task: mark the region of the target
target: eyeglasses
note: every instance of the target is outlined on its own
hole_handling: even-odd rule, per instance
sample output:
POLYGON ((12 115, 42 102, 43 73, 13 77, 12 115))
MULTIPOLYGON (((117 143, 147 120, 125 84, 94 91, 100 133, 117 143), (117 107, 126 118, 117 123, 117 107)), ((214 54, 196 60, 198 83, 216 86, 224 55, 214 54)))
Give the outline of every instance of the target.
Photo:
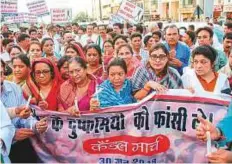
POLYGON ((156 61, 158 59, 161 61, 165 60, 167 57, 167 55, 158 55, 160 56, 154 55, 152 55, 150 56, 151 60, 156 61))
POLYGON ((35 75, 38 76, 42 75, 40 74, 46 75, 52 71, 48 70, 41 70, 43 71, 37 70, 39 71, 35 71, 35 75))

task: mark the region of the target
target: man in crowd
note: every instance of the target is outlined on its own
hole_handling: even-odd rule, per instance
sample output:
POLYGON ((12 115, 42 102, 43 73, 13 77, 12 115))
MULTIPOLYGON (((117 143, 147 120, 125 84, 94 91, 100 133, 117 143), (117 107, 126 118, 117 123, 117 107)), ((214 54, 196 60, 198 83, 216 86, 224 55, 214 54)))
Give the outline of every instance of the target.
POLYGON ((185 42, 187 44, 191 51, 195 48, 195 44, 194 46, 195 43, 195 41, 196 35, 195 37, 195 32, 191 31, 186 31, 183 36, 182 38, 183 42, 185 42))
POLYGON ((74 38, 73 37, 73 36, 71 31, 65 31, 63 35, 63 45, 62 43, 61 48, 60 55, 63 56, 65 52, 65 48, 68 44, 68 41, 74 38))
MULTIPOLYGON (((203 28, 198 28, 196 32, 197 40, 198 45, 200 46, 204 45, 208 45, 212 46, 213 42, 213 34, 214 34, 211 28, 209 27, 201 27, 203 28)), ((226 65, 227 61, 227 58, 223 51, 220 50, 216 47, 212 47, 215 48, 217 50, 218 54, 215 64, 215 71, 217 71, 221 68, 226 65)))
POLYGON ((231 32, 232 32, 232 22, 226 22, 224 25, 224 32, 225 34, 231 32))
POLYGON ((43 28, 38 28, 37 33, 37 38, 39 41, 40 43, 42 41, 43 33, 43 28))
POLYGON ((47 28, 47 34, 42 37, 45 38, 52 38, 54 42, 54 49, 55 53, 59 54, 60 52, 60 44, 59 39, 60 41, 60 37, 57 33, 56 30, 56 26, 52 25, 48 25, 47 28))
POLYGON ((106 32, 106 28, 105 25, 100 25, 98 26, 99 34, 100 34, 97 39, 96 44, 98 44, 100 47, 103 52, 103 44, 104 42, 107 38, 106 32))
POLYGON ((190 51, 189 47, 188 47, 184 44, 179 41, 179 33, 178 29, 175 25, 171 25, 167 27, 165 31, 165 41, 166 39, 165 45, 169 51, 170 55, 170 59, 169 61, 170 65, 177 69, 180 74, 182 75, 184 66, 185 67, 188 66, 190 55, 190 51))
POLYGON ((31 39, 38 39, 37 36, 37 30, 35 29, 30 29, 29 31, 29 35, 31 39))
POLYGON ((2 48, 3 50, 0 56, 0 58, 4 60, 5 62, 9 63, 11 60, 9 53, 9 49, 14 45, 14 40, 10 39, 3 39, 2 42, 2 48))
POLYGON ((30 36, 24 33, 23 33, 21 34, 20 34, 17 41, 18 41, 18 44, 22 50, 24 54, 27 54, 28 48, 29 50, 30 40, 30 36))
POLYGON ((228 57, 232 48, 232 32, 228 33, 226 33, 223 38, 223 47, 225 55, 228 57))
POLYGON ((146 53, 148 52, 144 51, 144 49, 142 47, 142 35, 139 33, 133 33, 130 38, 131 40, 131 44, 134 55, 135 56, 143 63, 145 64, 148 60, 149 56, 150 55, 146 53))
POLYGON ((154 38, 155 43, 160 43, 162 39, 162 33, 159 31, 154 31, 152 34, 153 40, 154 38))
POLYGON ((98 35, 94 34, 93 33, 93 26, 92 24, 88 24, 86 30, 86 34, 82 35, 81 39, 81 43, 83 47, 87 45, 92 43, 96 43, 98 35))
POLYGON ((123 25, 120 23, 117 23, 113 24, 113 32, 114 32, 118 34, 122 34, 123 25))
POLYGON ((73 35, 77 35, 78 33, 79 27, 78 23, 72 23, 72 29, 73 35))

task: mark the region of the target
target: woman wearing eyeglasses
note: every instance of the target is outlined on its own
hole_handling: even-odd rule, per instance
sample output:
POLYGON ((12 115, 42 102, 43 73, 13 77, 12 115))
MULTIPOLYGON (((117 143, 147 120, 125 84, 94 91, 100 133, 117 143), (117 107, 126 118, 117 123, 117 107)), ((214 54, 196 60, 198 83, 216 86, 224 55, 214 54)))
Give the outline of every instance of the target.
POLYGON ((169 53, 167 49, 164 45, 164 44, 159 43, 150 49, 149 54, 149 59, 147 65, 139 67, 133 76, 132 80, 133 92, 135 93, 134 97, 138 100, 142 99, 146 96, 153 90, 154 90, 161 93, 165 92, 168 89, 176 89, 183 88, 182 82, 179 73, 173 68, 169 67, 168 60, 169 62, 169 53))
POLYGON ((230 94, 231 92, 228 79, 227 80, 227 76, 221 73, 217 73, 214 68, 216 59, 217 57, 217 51, 213 48, 211 46, 205 45, 204 46, 200 46, 194 49, 192 53, 193 61, 193 69, 189 69, 183 74, 182 79, 184 87, 185 88, 191 89, 193 93, 212 92, 218 94, 223 93, 230 94))
POLYGON ((62 81, 57 67, 56 67, 52 61, 46 58, 36 59, 32 64, 30 78, 26 79, 26 83, 23 87, 23 92, 26 99, 31 95, 32 97, 32 102, 30 103, 36 104, 43 109, 48 110, 56 110, 58 109, 57 98, 60 85, 62 81))

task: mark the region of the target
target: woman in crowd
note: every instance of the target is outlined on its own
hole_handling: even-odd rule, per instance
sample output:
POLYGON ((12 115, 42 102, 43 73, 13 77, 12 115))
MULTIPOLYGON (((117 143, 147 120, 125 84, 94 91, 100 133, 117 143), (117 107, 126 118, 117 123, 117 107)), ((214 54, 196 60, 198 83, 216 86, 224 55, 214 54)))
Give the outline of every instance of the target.
POLYGON ((31 64, 34 60, 42 57, 42 48, 40 43, 35 41, 33 41, 32 43, 31 41, 28 51, 28 56, 30 59, 31 64))
POLYGON ((61 77, 63 80, 64 81, 68 80, 69 78, 68 65, 68 61, 72 58, 69 56, 64 56, 58 61, 57 66, 60 72, 61 77))
POLYGON ((153 35, 147 35, 146 37, 145 35, 144 42, 144 46, 145 44, 144 50, 148 51, 149 53, 149 51, 154 44, 155 42, 153 37, 151 36, 153 35))
POLYGON ((92 98, 90 103, 92 111, 93 110, 99 108, 119 105, 128 104, 135 102, 135 99, 133 98, 131 81, 127 79, 126 75, 127 73, 127 68, 126 63, 123 59, 119 58, 114 58, 110 63, 107 69, 108 76, 108 80, 105 81, 98 87, 99 91, 98 96, 95 95, 95 98, 92 98))
POLYGON ((69 79, 62 84, 60 88, 60 91, 58 97, 58 105, 59 111, 63 112, 67 112, 71 114, 72 115, 78 115, 78 113, 75 107, 75 99, 78 103, 78 110, 83 111, 88 111, 90 108, 90 100, 95 92, 96 86, 100 84, 102 82, 99 80, 97 80, 87 73, 87 67, 86 63, 82 58, 78 57, 75 57, 70 59, 68 63, 69 79))
POLYGON ((170 67, 169 66, 168 62, 169 58, 169 53, 167 49, 164 45, 160 43, 151 48, 149 52, 149 59, 147 65, 139 67, 133 76, 132 81, 133 91, 135 95, 134 96, 137 100, 141 100, 142 99, 153 90, 155 90, 158 92, 164 92, 168 89, 179 89, 183 88, 182 82, 179 73, 174 68, 170 67))
POLYGON ((56 63, 57 63, 57 61, 61 58, 60 54, 57 54, 54 50, 54 42, 52 38, 44 38, 41 43, 41 47, 42 47, 43 54, 42 56, 47 58, 56 63))
POLYGON ((58 109, 57 102, 57 98, 58 92, 60 88, 61 80, 58 69, 57 68, 52 61, 46 58, 42 58, 34 61, 32 65, 30 78, 25 82, 27 83, 23 86, 23 90, 25 98, 28 99, 29 96, 32 95, 32 103, 37 105, 43 109, 50 110, 56 110, 58 109))
POLYGON ((106 40, 103 44, 104 51, 103 56, 103 60, 105 65, 108 65, 109 61, 114 57, 114 53, 113 42, 110 40, 106 40))
POLYGON ((231 90, 230 89, 229 82, 226 75, 219 73, 215 72, 214 66, 217 55, 217 51, 213 48, 211 46, 205 45, 204 46, 200 46, 194 49, 192 53, 193 61, 193 68, 195 69, 187 69, 185 73, 183 74, 182 79, 184 87, 184 88, 188 88, 192 90, 192 92, 198 93, 207 92, 212 92, 216 94, 225 93, 230 94, 231 90))
POLYGON ((97 44, 91 44, 86 47, 86 59, 88 66, 87 65, 87 70, 88 74, 92 74, 94 76, 98 78, 102 78, 103 73, 104 69, 103 71, 103 65, 101 64, 105 64, 102 61, 101 49, 100 48, 97 44))
POLYGON ((83 50, 82 47, 81 47, 77 44, 73 43, 75 44, 68 44, 65 49, 65 56, 67 56, 74 57, 79 56, 85 60, 85 55, 83 50))
POLYGON ((135 57, 133 57, 133 51, 130 45, 128 44, 125 44, 121 45, 117 48, 116 53, 117 53, 117 57, 123 58, 126 63, 127 69, 127 78, 132 78, 133 75, 136 69, 141 65, 139 60, 135 57))
POLYGON ((30 61, 28 57, 26 55, 22 54, 17 56, 16 56, 12 58, 12 62, 13 74, 9 75, 7 78, 7 80, 11 81, 17 84, 22 87, 25 83, 27 78, 28 78, 30 71, 30 61))
POLYGON ((113 42, 114 48, 114 50, 117 50, 119 46, 123 44, 127 44, 128 42, 127 37, 123 35, 116 35, 114 38, 113 42))
POLYGON ((16 56, 21 54, 22 52, 22 50, 19 46, 15 45, 13 46, 9 49, 9 54, 11 59, 16 56))

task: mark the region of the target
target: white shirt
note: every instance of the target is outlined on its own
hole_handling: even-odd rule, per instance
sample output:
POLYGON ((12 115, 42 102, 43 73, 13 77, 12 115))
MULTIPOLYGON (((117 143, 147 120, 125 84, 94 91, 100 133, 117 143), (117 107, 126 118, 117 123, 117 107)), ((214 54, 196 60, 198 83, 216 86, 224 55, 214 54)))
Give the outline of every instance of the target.
POLYGON ((80 41, 83 47, 85 46, 91 41, 94 43, 98 42, 97 41, 98 35, 94 34, 93 34, 90 36, 89 36, 86 34, 82 35, 82 36, 80 41))
POLYGON ((3 144, 1 148, 1 154, 3 155, 3 159, 5 163, 9 163, 10 161, 8 156, 10 152, 12 141, 13 138, 15 134, 15 128, 10 119, 8 113, 7 115, 7 110, 4 106, 1 100, 0 101, 0 126, 1 130, 0 131, 0 137, 3 142, 3 144))
MULTIPOLYGON (((198 79, 194 69, 191 69, 189 68, 185 70, 184 73, 181 78, 183 83, 184 88, 193 88, 194 90, 197 94, 206 92, 198 79)), ((216 94, 221 94, 221 91, 225 89, 230 88, 228 78, 225 74, 221 73, 219 73, 218 76, 215 87, 213 93, 216 94)))

